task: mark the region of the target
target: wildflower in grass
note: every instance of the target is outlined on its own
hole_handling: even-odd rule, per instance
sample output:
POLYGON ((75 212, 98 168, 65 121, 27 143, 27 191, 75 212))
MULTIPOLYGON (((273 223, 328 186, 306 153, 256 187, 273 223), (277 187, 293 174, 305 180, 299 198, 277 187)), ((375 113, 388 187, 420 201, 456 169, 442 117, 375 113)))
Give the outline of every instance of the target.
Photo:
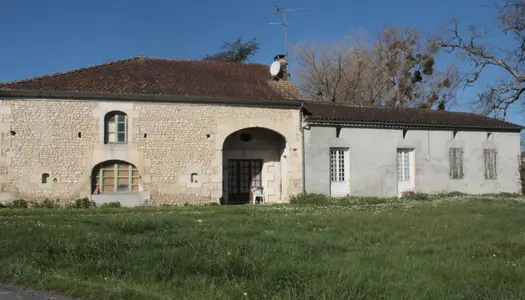
POLYGON ((493 255, 492 253, 492 257, 496 257, 496 256, 495 252, 493 255))
POLYGON ((229 251, 227 251, 227 255, 231 255, 231 252, 229 251))
POLYGON ((248 295, 247 291, 246 293, 245 291, 243 294, 244 297, 247 297, 248 295))

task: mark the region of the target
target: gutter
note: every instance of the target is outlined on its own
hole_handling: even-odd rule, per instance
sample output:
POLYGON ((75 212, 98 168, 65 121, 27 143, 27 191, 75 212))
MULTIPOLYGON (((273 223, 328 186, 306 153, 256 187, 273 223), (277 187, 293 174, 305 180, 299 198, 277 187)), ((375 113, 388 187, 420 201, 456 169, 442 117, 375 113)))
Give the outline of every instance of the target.
POLYGON ((434 129, 453 130, 467 130, 469 129, 483 131, 515 131, 519 132, 525 128, 520 126, 516 125, 516 127, 492 127, 472 125, 459 126, 457 125, 428 124, 401 123, 393 122, 386 122, 376 121, 372 122, 368 121, 357 121, 351 122, 347 121, 343 121, 317 120, 313 119, 310 123, 322 126, 345 125, 349 126, 362 127, 374 127, 397 128, 404 128, 408 129, 413 128, 434 129))
POLYGON ((20 98, 29 100, 32 98, 38 98, 64 100, 69 100, 74 99, 78 100, 95 101, 107 100, 123 102, 138 102, 161 103, 184 103, 207 104, 223 104, 250 106, 281 108, 295 108, 302 107, 303 102, 299 100, 284 100, 262 99, 245 99, 221 97, 197 96, 175 95, 143 94, 96 93, 90 92, 71 92, 49 91, 21 90, 16 90, 0 89, 0 100, 10 100, 10 98, 20 98))
POLYGON ((301 155, 301 172, 302 172, 301 176, 302 194, 306 194, 305 179, 305 149, 304 130, 304 126, 303 121, 304 123, 303 115, 304 101, 303 101, 299 110, 300 114, 300 121, 301 141, 301 150, 302 148, 301 155))

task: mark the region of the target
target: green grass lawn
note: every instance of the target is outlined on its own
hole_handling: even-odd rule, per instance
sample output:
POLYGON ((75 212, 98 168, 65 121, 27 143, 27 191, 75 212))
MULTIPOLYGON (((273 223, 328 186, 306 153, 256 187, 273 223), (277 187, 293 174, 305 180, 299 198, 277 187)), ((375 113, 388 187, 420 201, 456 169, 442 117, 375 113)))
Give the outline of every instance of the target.
POLYGON ((315 206, 223 206, 126 209, 0 209, 0 281, 92 299, 352 299, 525 299, 525 204, 508 200, 410 202, 406 204, 381 203, 373 205, 315 206))

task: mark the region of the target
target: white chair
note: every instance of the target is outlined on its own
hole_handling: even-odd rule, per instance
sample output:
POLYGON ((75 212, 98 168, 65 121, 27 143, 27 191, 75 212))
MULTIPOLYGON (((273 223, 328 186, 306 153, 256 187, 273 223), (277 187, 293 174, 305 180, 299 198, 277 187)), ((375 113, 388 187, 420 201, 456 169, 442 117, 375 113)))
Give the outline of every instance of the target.
POLYGON ((253 187, 252 190, 253 200, 253 204, 262 203, 264 203, 264 198, 263 187, 253 187), (257 200, 260 199, 259 201, 257 200))

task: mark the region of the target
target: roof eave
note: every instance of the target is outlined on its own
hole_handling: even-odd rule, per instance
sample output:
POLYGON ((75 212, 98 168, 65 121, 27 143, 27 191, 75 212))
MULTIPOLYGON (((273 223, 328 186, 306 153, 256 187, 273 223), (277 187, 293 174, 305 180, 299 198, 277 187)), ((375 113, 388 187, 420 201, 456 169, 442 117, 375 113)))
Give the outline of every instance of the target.
POLYGON ((90 101, 95 101, 106 100, 127 102, 131 101, 140 102, 167 103, 184 103, 207 104, 227 104, 232 105, 255 106, 286 108, 297 108, 301 107, 302 100, 258 99, 245 99, 221 97, 198 96, 180 95, 137 94, 106 93, 84 92, 41 91, 37 90, 22 90, 0 89, 0 98, 26 98, 49 99, 74 99, 90 101))
POLYGON ((409 129, 427 129, 450 130, 459 130, 482 131, 491 131, 514 132, 520 132, 524 127, 491 127, 487 126, 465 125, 453 125, 431 124, 397 123, 374 121, 373 122, 367 121, 358 121, 336 120, 324 120, 308 118, 307 122, 312 125, 329 126, 342 126, 361 127, 384 128, 409 129))

